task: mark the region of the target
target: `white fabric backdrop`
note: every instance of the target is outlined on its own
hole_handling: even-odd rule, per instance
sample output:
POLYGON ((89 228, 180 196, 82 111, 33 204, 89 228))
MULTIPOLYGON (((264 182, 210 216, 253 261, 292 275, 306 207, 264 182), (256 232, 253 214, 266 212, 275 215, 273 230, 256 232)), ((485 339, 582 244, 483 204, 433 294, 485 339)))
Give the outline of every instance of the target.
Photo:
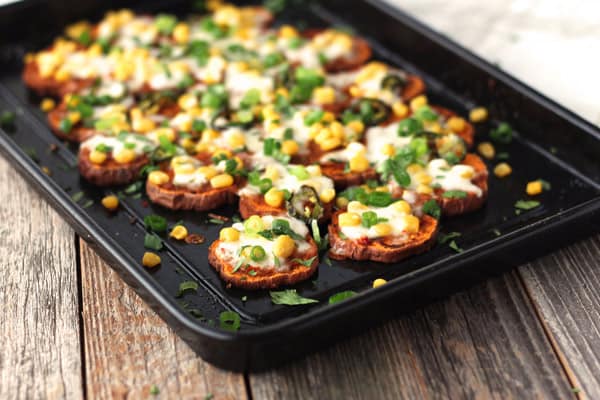
POLYGON ((498 63, 502 68, 539 91, 594 123, 600 126, 600 0, 386 0, 424 22, 487 60, 498 63))

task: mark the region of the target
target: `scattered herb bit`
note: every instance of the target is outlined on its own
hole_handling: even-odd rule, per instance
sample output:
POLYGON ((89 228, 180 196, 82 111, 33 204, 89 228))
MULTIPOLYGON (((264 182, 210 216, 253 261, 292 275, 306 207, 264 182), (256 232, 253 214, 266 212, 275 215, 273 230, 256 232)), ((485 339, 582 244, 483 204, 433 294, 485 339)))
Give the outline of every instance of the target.
POLYGON ((166 232, 167 228, 167 222, 165 218, 158 215, 149 215, 144 217, 144 222, 145 228, 154 232, 161 233, 166 232))
POLYGON ((453 239, 457 238, 461 236, 461 233, 459 232, 451 232, 447 234, 441 234, 439 238, 438 237, 438 241, 440 244, 444 244, 449 241, 453 239))
POLYGON ((467 196, 467 192, 459 190, 448 190, 443 193, 442 197, 447 198, 454 198, 459 199, 466 198, 467 196))
POLYGON ((437 219, 439 219, 441 215, 441 210, 439 206, 435 200, 431 199, 429 200, 423 204, 422 209, 423 212, 437 219))
POLYGON ((5 129, 13 129, 15 124, 16 119, 16 115, 15 113, 11 111, 6 110, 1 112, 0 115, 0 128, 5 129))
POLYGON ((214 397, 215 396, 211 393, 207 393, 204 398, 204 400, 212 400, 214 397))
POLYGON ((541 204, 539 201, 533 200, 519 200, 514 205, 517 210, 530 210, 537 207, 541 204))
POLYGON ((356 292, 350 290, 337 293, 329 297, 329 301, 328 299, 329 304, 334 304, 340 302, 356 295, 356 292))
POLYGON ((163 246, 161 240, 156 234, 152 233, 146 233, 144 239, 144 247, 150 249, 157 251, 161 250, 163 246))
POLYGON ((552 147, 549 148, 549 149, 552 154, 556 154, 558 151, 558 149, 557 148, 552 146, 552 147))
POLYGON ((214 218, 209 218, 207 222, 218 225, 224 224, 226 222, 220 219, 214 218))
POLYGON ((456 252, 459 253, 463 252, 463 249, 459 247, 455 241, 453 240, 449 243, 449 247, 456 252))
POLYGON ((264 0, 263 3, 264 7, 266 8, 273 13, 278 13, 282 12, 285 8, 286 4, 286 0, 264 0))
POLYGON ((312 258, 304 260, 305 259, 295 258, 290 261, 303 265, 305 267, 310 267, 314 261, 317 257, 318 256, 313 256, 312 258))
POLYGON ((500 236, 501 234, 501 232, 497 229, 492 229, 492 233, 496 236, 500 236))
POLYGON ((219 324, 220 328, 230 331, 235 331, 239 330, 240 326, 240 316, 236 312, 230 311, 222 311, 219 316, 219 324))
POLYGON ((204 317, 200 310, 193 308, 194 309, 189 309, 188 312, 194 317, 198 319, 204 319, 204 317))
POLYGON ((176 296, 177 298, 181 297, 188 291, 192 291, 196 292, 198 288, 198 283, 194 281, 190 280, 186 281, 184 281, 180 283, 178 292, 177 292, 176 296))
POLYGON ((271 299, 274 304, 285 305, 300 305, 307 304, 316 303, 319 301, 317 300, 303 297, 298 294, 297 293, 296 289, 287 289, 289 290, 277 291, 271 291, 270 294, 271 299))
POLYGON ((35 149, 31 147, 24 147, 23 150, 34 162, 38 163, 40 160, 38 155, 36 149, 35 149))
POLYGON ((247 296, 242 296, 241 300, 242 302, 246 302, 247 300, 247 296))
POLYGON ((123 191, 124 193, 128 195, 132 195, 138 192, 142 189, 144 182, 142 181, 137 181, 127 186, 123 191))
POLYGON ((329 257, 327 255, 324 259, 325 264, 329 266, 332 266, 332 263, 329 257))
POLYGON ((150 394, 153 395, 157 395, 161 392, 160 391, 158 387, 158 386, 153 384, 150 388, 150 394))
POLYGON ((83 203, 82 207, 84 208, 88 208, 94 204, 94 201, 90 199, 88 200, 84 203, 83 203))
POLYGON ((507 152, 499 152, 498 154, 497 152, 496 159, 499 160, 508 160, 510 158, 510 154, 507 152))
POLYGON ((512 141, 513 133, 512 129, 508 123, 503 122, 498 125, 498 127, 490 132, 490 138, 495 142, 502 144, 508 144, 512 141))

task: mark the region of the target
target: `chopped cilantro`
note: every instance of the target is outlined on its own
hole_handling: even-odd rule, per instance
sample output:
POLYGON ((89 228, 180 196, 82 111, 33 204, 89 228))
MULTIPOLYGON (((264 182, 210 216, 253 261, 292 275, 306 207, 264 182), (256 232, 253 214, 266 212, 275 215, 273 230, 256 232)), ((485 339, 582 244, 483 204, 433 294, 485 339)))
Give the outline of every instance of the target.
POLYGON ((289 290, 277 291, 271 291, 270 294, 271 299, 274 304, 285 305, 298 305, 316 303, 319 301, 317 300, 303 297, 298 294, 295 289, 287 289, 289 290))
POLYGON ((353 291, 349 290, 337 293, 329 297, 329 301, 328 299, 329 304, 334 304, 340 302, 356 295, 357 293, 353 291))

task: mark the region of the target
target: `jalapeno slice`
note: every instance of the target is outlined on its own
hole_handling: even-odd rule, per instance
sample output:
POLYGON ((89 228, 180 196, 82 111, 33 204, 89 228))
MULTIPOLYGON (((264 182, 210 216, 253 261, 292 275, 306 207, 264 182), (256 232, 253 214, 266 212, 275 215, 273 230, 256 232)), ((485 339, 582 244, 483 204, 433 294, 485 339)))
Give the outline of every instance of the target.
POLYGON ((318 195, 315 189, 309 186, 304 185, 296 192, 295 192, 287 202, 287 209, 290 215, 306 222, 321 218, 323 214, 323 208, 318 195))

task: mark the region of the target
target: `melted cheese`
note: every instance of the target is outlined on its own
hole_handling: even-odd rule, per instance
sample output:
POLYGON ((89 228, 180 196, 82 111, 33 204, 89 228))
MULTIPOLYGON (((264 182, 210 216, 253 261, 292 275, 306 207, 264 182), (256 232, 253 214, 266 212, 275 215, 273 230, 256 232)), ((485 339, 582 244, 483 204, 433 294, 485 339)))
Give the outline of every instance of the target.
POLYGON ((322 162, 332 161, 346 162, 355 157, 366 152, 366 147, 362 143, 356 142, 351 142, 347 147, 341 150, 330 152, 321 157, 322 162))
POLYGON ((81 147, 91 151, 95 150, 97 146, 102 145, 109 147, 112 153, 119 153, 126 145, 138 156, 152 151, 158 146, 145 136, 134 134, 127 134, 125 135, 119 135, 118 137, 112 136, 96 135, 81 143, 81 147))
MULTIPOLYGON (((362 206, 360 210, 354 208, 352 211, 362 216, 367 211, 375 212, 379 218, 385 218, 387 221, 382 222, 391 226, 391 230, 388 236, 401 236, 406 234, 407 225, 406 218, 409 214, 400 210, 392 204, 386 207, 382 207, 362 206)), ((382 237, 374 226, 368 228, 360 224, 356 226, 348 226, 340 227, 341 232, 348 238, 354 240, 366 237, 366 238, 373 239, 382 237)))
POLYGON ((482 194, 482 191, 478 186, 473 184, 471 180, 475 173, 473 167, 460 164, 449 166, 446 160, 442 159, 435 159, 430 161, 427 167, 427 173, 433 178, 432 185, 439 185, 444 191, 457 190, 471 193, 475 193, 479 198, 482 194))
POLYGON ((377 126, 369 128, 366 133, 367 149, 367 157, 370 162, 380 163, 386 158, 382 150, 388 145, 392 145, 395 148, 399 148, 407 146, 410 142, 412 138, 399 136, 397 132, 399 123, 395 123, 384 126, 377 126))

